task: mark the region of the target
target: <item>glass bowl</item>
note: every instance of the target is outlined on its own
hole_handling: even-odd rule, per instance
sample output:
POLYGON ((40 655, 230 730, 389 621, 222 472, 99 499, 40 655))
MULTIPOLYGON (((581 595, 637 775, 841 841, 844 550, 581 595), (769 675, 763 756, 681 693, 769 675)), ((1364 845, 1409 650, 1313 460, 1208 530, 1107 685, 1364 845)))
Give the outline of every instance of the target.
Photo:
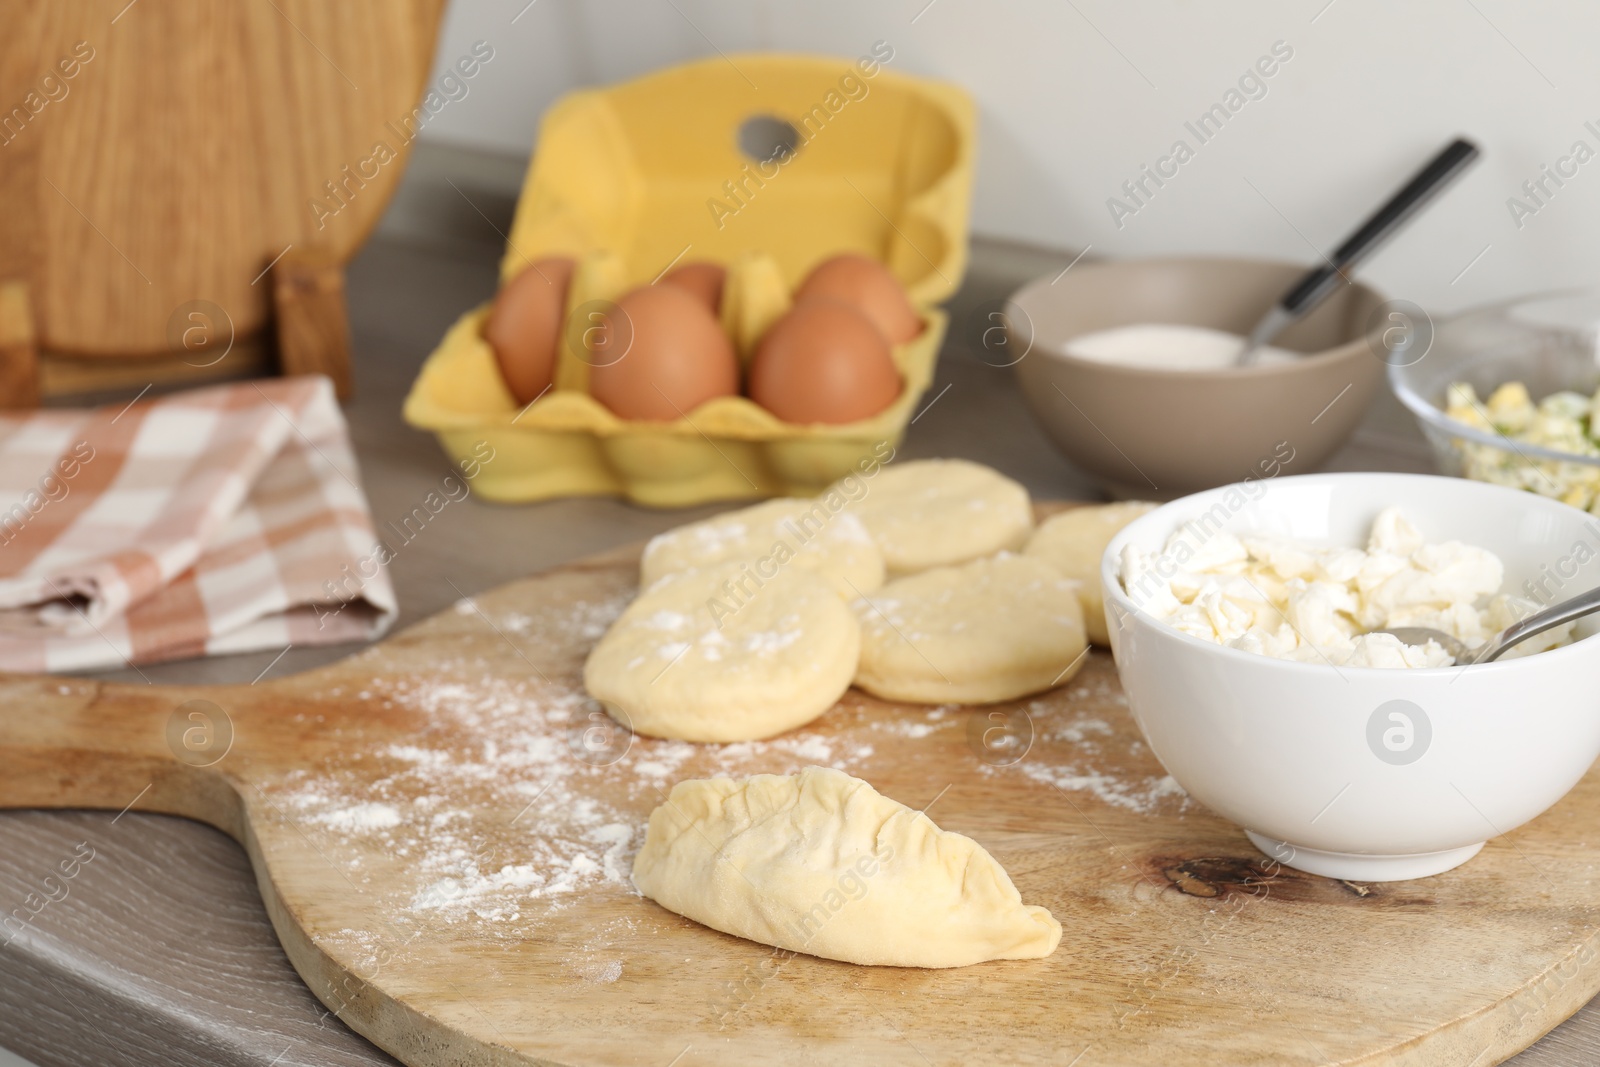
MULTIPOLYGON (((1600 291, 1578 290, 1527 297, 1462 313, 1441 323, 1420 357, 1409 354, 1403 346, 1390 353, 1388 375, 1395 396, 1415 415, 1444 473, 1531 491, 1600 513, 1600 455, 1587 456, 1525 442, 1499 432, 1462 423, 1447 415, 1447 392, 1454 382, 1470 384, 1482 401, 1507 382, 1521 381, 1535 402, 1564 390, 1591 396, 1600 385, 1600 291)), ((1591 437, 1600 427, 1587 429, 1591 437)))

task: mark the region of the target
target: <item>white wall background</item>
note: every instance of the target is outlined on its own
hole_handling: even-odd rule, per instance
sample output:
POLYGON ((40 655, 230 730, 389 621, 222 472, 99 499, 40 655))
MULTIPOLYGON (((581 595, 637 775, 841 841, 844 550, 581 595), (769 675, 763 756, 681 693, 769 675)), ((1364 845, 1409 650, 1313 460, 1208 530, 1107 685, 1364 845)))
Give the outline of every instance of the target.
POLYGON ((527 153, 543 109, 565 89, 617 80, 691 58, 760 48, 858 55, 882 38, 897 50, 891 68, 958 81, 977 98, 981 119, 974 232, 1120 257, 1175 252, 1251 254, 1313 262, 1452 135, 1465 133, 1485 150, 1477 167, 1361 272, 1385 291, 1439 312, 1533 290, 1600 282, 1600 158, 1588 163, 1518 229, 1505 201, 1582 139, 1600 153, 1600 137, 1583 127, 1591 119, 1600 130, 1600 4, 1582 0, 1228 0, 1008 0, 812 0, 452 0, 439 49, 441 69, 482 38, 497 51, 463 99, 448 106, 423 133, 429 141, 527 153), (1295 55, 1268 82, 1268 95, 1247 104, 1137 215, 1115 226, 1105 200, 1161 154, 1278 39, 1292 46, 1295 55))

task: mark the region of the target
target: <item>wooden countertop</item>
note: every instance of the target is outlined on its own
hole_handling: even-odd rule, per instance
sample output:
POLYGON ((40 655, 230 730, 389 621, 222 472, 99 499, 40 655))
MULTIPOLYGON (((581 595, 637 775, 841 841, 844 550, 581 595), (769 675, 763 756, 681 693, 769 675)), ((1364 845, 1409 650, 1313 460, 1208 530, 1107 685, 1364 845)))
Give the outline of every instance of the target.
MULTIPOLYGON (((89 812, 0 812, 0 905, 7 911, 37 889, 37 880, 84 841, 95 850, 65 897, 38 914, 29 936, 0 949, 0 1043, 47 1067, 82 1064, 262 1067, 373 1065, 395 1063, 325 1012, 289 966, 272 932, 241 849, 221 833, 196 823, 159 816, 89 812)), ((356 355, 357 398, 347 411, 376 522, 407 513, 450 469, 432 438, 403 426, 398 413, 406 390, 424 357, 460 311, 492 293, 499 249, 492 241, 440 250, 380 237, 352 264, 348 289, 356 355)), ((1011 372, 985 363, 981 339, 1004 295, 1031 278, 1063 268, 1073 257, 978 241, 968 281, 950 306, 953 320, 929 403, 914 420, 902 456, 963 456, 993 465, 1023 482, 1039 498, 1087 498, 1094 491, 1050 446, 1025 415, 1011 372)), ((638 539, 711 511, 653 512, 606 500, 568 500, 518 508, 469 500, 457 504, 400 551, 391 569, 406 626, 474 593, 566 560, 638 539)), ((1431 470, 1427 449, 1404 411, 1385 394, 1332 469, 1431 470)), ((143 668, 155 682, 238 682, 307 669, 354 651, 347 647, 235 656, 143 668)), ((1600 1060, 1600 1009, 1593 1003, 1512 1062, 1517 1067, 1580 1067, 1600 1060)), ((102 677, 140 681, 131 669, 102 677)))

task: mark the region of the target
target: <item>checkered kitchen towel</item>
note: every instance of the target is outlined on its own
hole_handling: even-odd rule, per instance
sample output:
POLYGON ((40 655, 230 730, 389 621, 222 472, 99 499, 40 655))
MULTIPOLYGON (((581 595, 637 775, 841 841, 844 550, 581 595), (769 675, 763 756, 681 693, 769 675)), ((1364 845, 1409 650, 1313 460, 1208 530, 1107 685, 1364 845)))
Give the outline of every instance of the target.
POLYGON ((377 542, 343 418, 327 378, 301 377, 205 388, 125 406, 0 416, 0 670, 87 670, 214 654, 371 639, 388 630, 398 610, 386 571, 355 586, 349 579, 377 542))

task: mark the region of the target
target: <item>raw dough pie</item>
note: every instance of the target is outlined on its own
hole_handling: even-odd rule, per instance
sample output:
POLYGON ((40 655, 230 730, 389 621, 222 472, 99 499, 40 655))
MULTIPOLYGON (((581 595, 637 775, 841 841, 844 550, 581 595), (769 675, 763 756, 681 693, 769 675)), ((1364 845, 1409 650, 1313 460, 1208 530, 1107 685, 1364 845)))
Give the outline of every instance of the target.
POLYGON ((1066 577, 1080 582, 1078 595, 1083 607, 1086 632, 1090 641, 1103 646, 1109 645, 1100 568, 1102 556, 1111 539, 1125 526, 1156 507, 1153 503, 1128 501, 1102 505, 1078 507, 1053 516, 1040 525, 1026 545, 1024 554, 1048 562, 1066 577))
POLYGON ((811 721, 832 706, 848 687, 858 659, 860 636, 856 618, 825 577, 797 566, 780 567, 764 578, 738 561, 680 575, 670 575, 637 596, 589 654, 584 671, 584 685, 621 723, 650 736, 697 741, 727 742, 767 738, 811 721))
POLYGON ((865 494, 851 506, 877 543, 891 576, 964 562, 1007 549, 1020 549, 1034 526, 1031 505, 1027 489, 987 467, 964 460, 925 460, 891 464, 869 478, 865 494))
POLYGON ((862 624, 861 660, 855 681, 859 687, 885 699, 924 703, 993 703, 1050 688, 1068 679, 1081 665, 1086 645, 1082 610, 1074 583, 1062 577, 1054 568, 1034 558, 1005 553, 956 567, 940 568, 893 581, 853 605, 862 624))
POLYGON ((848 511, 830 507, 828 496, 811 499, 776 499, 667 531, 648 542, 641 563, 641 587, 648 587, 666 574, 703 568, 714 564, 734 560, 748 561, 759 573, 774 567, 791 565, 816 571, 827 577, 846 600, 879 587, 884 579, 884 559, 859 519, 848 511))
POLYGON ((740 781, 724 778, 680 782, 650 817, 645 841, 633 865, 633 880, 639 890, 668 909, 717 930, 784 949, 852 963, 937 968, 962 966, 990 960, 1044 958, 1060 943, 1061 926, 1046 908, 1026 905, 1004 869, 975 840, 937 828, 930 818, 876 792, 868 783, 833 769, 810 767, 793 776, 757 775, 740 781))

